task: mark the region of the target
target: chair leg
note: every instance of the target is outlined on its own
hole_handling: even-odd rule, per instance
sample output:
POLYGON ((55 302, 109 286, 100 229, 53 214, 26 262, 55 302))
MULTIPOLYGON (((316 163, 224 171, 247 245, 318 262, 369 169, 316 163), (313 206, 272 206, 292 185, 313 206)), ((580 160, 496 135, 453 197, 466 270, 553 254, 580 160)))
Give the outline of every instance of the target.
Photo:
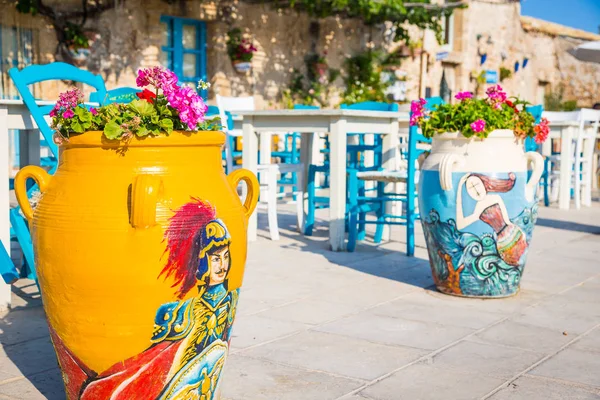
POLYGON ((274 170, 270 170, 268 173, 268 182, 267 197, 268 217, 268 221, 271 240, 275 241, 279 240, 279 236, 277 216, 277 172, 274 170))
POLYGON ((304 201, 303 182, 303 178, 302 173, 303 167, 301 170, 293 173, 294 180, 293 193, 294 198, 296 202, 297 210, 297 222, 298 230, 301 234, 304 229, 304 201))
POLYGON ((408 189, 407 196, 407 222, 406 226, 407 232, 407 256, 414 256, 415 242, 414 232, 414 228, 416 218, 415 213, 415 190, 414 185, 409 184, 407 188, 408 189))
MULTIPOLYGON (((361 241, 365 240, 366 236, 366 226, 365 222, 359 222, 358 225, 358 235, 357 239, 361 241)), ((361 181, 360 183, 357 183, 358 189, 358 195, 364 197, 366 194, 365 186, 365 182, 361 181)), ((365 221, 366 219, 367 214, 365 213, 360 213, 358 216, 358 220, 361 221, 365 221)))
POLYGON ((544 204, 547 208, 550 204, 549 190, 550 182, 550 173, 551 165, 549 159, 546 159, 544 165, 544 170, 543 177, 544 181, 543 186, 544 200, 544 204))
POLYGON ((357 210, 358 204, 358 180, 356 176, 356 170, 348 170, 348 207, 349 211, 348 222, 348 238, 347 251, 352 252, 355 250, 357 240, 359 235, 358 216, 357 210))
MULTIPOLYGON (((381 243, 385 227, 383 223, 385 220, 385 213, 386 211, 385 202, 381 202, 380 207, 377 211, 377 221, 379 222, 376 226, 376 230, 374 240, 375 243, 381 243)), ((377 197, 383 197, 385 183, 381 182, 377 182, 377 197)))
POLYGON ((574 196, 575 208, 580 210, 581 206, 581 175, 580 166, 576 165, 575 169, 574 188, 574 196))
POLYGON ((316 195, 315 190, 315 181, 316 175, 315 166, 309 165, 308 171, 307 182, 307 214, 304 229, 304 235, 311 236, 313 232, 314 222, 315 224, 315 218, 316 206, 315 199, 316 195))

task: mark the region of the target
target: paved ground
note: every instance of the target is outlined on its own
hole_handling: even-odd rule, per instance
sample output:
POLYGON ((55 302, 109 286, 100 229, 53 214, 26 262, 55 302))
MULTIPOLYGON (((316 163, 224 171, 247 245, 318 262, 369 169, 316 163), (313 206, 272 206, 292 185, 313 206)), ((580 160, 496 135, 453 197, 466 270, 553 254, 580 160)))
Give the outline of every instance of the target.
MULTIPOLYGON (((251 246, 230 356, 223 379, 222 396, 223 400, 315 400, 338 399, 359 400, 494 399, 600 399, 600 203, 595 203, 593 208, 565 213, 552 208, 541 210, 520 294, 510 299, 484 301, 446 296, 434 291, 424 248, 419 248, 415 258, 405 258, 402 231, 394 231, 393 242, 380 246, 364 243, 354 254, 327 251, 325 225, 321 224, 314 238, 302 238, 291 230, 293 215, 282 216, 282 241, 273 242, 263 237, 251 246)), ((0 319, 0 399, 65 399, 62 385, 35 286, 25 282, 15 288, 15 309, 0 319)))

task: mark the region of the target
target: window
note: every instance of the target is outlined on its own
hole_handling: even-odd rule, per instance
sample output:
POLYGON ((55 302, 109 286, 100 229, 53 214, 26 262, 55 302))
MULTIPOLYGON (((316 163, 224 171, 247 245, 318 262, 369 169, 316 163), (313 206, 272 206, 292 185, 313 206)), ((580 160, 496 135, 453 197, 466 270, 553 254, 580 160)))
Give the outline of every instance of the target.
MULTIPOLYGON (((164 40, 162 48, 162 65, 174 71, 178 77, 181 84, 186 84, 195 89, 198 81, 207 79, 206 56, 206 26, 205 22, 192 19, 167 16, 161 16, 161 22, 165 27, 165 31, 164 40)), ((203 97, 207 94, 203 92, 203 97)))
POLYGON ((14 27, 0 25, 0 98, 19 98, 18 93, 11 80, 7 72, 14 67, 22 68, 33 63, 33 30, 12 26, 14 27))
POLYGON ((446 51, 452 51, 453 47, 454 25, 454 15, 452 15, 443 17, 442 21, 442 31, 443 49, 446 51))

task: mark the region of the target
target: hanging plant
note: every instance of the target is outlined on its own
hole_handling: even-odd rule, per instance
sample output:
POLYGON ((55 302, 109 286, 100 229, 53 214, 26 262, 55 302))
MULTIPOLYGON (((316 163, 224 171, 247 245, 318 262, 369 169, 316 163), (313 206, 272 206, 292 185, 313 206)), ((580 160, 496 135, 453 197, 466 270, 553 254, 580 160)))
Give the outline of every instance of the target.
POLYGON ((500 67, 500 80, 501 82, 511 77, 512 75, 512 71, 509 69, 504 67, 500 67))
POLYGON ((234 67, 239 72, 248 72, 251 68, 251 61, 257 49, 250 40, 243 38, 242 32, 239 28, 235 28, 227 32, 227 51, 234 67))

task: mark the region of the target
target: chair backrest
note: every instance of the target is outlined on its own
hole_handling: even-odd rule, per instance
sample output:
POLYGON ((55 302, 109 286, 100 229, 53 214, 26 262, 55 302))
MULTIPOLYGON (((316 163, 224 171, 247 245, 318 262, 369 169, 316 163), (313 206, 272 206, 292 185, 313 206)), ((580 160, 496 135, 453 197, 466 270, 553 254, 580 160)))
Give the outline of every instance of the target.
POLYGON ((52 110, 53 106, 38 106, 29 86, 36 83, 51 80, 65 80, 81 82, 95 88, 98 93, 99 98, 104 98, 106 93, 105 85, 101 76, 92 74, 92 73, 61 62, 57 62, 43 65, 32 65, 20 70, 16 68, 9 69, 9 74, 38 127, 54 156, 58 157, 58 149, 56 145, 53 141, 53 131, 48 124, 45 117, 52 110))
POLYGON ((107 91, 102 99, 100 92, 92 92, 90 95, 90 102, 100 103, 101 105, 105 105, 113 103, 123 103, 125 104, 137 99, 137 93, 141 92, 141 90, 136 88, 128 87, 122 87, 107 91))
MULTIPOLYGON (((228 120, 226 113, 228 111, 235 115, 235 111, 250 110, 255 110, 255 102, 254 97, 250 96, 246 97, 229 97, 217 95, 216 97, 217 105, 219 109, 222 122, 228 120)), ((241 136, 241 132, 237 132, 232 127, 228 127, 228 134, 235 136, 241 136)))
MULTIPOLYGON (((536 124, 539 124, 541 120, 543 112, 543 105, 539 104, 541 105, 537 105, 526 107, 526 110, 533 115, 536 124)), ((539 146, 535 142, 534 138, 527 137, 525 140, 525 151, 537 151, 539 146)))
MULTIPOLYGON (((364 144, 364 135, 361 135, 359 141, 358 152, 352 152, 353 146, 349 146, 348 151, 350 165, 354 167, 365 168, 363 159, 364 151, 373 151, 373 168, 377 168, 381 167, 382 157, 382 139, 381 135, 376 135, 374 145, 370 146, 364 144)), ((397 112, 399 111, 398 104, 394 103, 368 101, 351 104, 341 104, 340 109, 372 111, 397 112)))
POLYGON ((580 112, 578 111, 565 112, 549 111, 544 111, 542 115, 545 118, 550 122, 578 121, 580 120, 580 112))
POLYGON ((392 103, 369 101, 362 102, 353 104, 341 104, 340 107, 342 109, 349 109, 371 111, 386 111, 395 112, 399 111, 398 103, 392 103))

